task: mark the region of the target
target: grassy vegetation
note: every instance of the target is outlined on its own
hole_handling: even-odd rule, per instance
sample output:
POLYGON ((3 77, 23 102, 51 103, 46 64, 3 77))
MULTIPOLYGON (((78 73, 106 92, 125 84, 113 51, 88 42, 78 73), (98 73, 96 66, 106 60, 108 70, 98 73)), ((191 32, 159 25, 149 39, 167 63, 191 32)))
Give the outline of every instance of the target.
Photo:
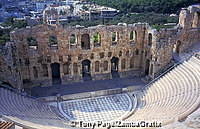
POLYGON ((94 2, 100 5, 103 5, 111 7, 118 9, 123 12, 127 13, 128 12, 147 12, 164 13, 175 13, 180 10, 180 8, 188 6, 192 4, 199 3, 199 0, 88 0, 94 2))
POLYGON ((172 13, 179 14, 179 12, 182 7, 186 7, 190 5, 198 3, 199 0, 88 0, 100 5, 103 5, 115 8, 119 10, 120 10, 120 14, 116 17, 110 20, 106 20, 100 19, 101 20, 83 21, 85 20, 78 21, 74 21, 67 24, 68 26, 73 25, 71 26, 77 25, 81 25, 86 27, 91 26, 100 25, 98 24, 103 24, 107 25, 121 23, 128 23, 128 24, 140 22, 146 22, 153 26, 153 28, 154 28, 158 29, 172 27, 170 26, 164 26, 165 23, 178 23, 178 16, 172 17, 168 15, 172 13))

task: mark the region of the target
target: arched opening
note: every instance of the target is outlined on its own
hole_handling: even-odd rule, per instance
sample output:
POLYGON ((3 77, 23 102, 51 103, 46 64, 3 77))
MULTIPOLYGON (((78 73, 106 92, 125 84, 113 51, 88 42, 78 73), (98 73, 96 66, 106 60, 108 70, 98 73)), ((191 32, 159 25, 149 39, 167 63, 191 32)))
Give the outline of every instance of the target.
POLYGON ((50 36, 49 37, 49 44, 50 48, 57 49, 58 49, 58 41, 56 36, 52 35, 50 36))
POLYGON ((148 45, 151 46, 152 44, 152 35, 153 34, 149 33, 148 38, 148 45))
POLYGON ((85 50, 90 49, 90 39, 89 34, 83 34, 81 37, 81 48, 85 50))
POLYGON ((75 34, 71 34, 69 40, 70 45, 70 49, 76 48, 76 38, 75 34))
POLYGON ((99 69, 100 65, 99 61, 96 61, 95 64, 95 72, 100 72, 100 67, 99 69))
POLYGON ((130 59, 130 67, 131 69, 134 68, 134 57, 133 55, 130 59))
POLYGON ((82 76, 84 81, 91 80, 91 72, 90 74, 91 70, 90 68, 91 64, 91 61, 87 59, 85 60, 83 60, 82 63, 82 76))
POLYGON ((146 60, 145 69, 145 75, 149 75, 150 60, 148 59, 146 60))
POLYGON ((38 71, 36 67, 34 65, 33 70, 33 75, 36 80, 38 77, 38 71))
POLYGON ((29 48, 33 49, 37 49, 38 47, 38 43, 36 39, 37 38, 31 37, 27 37, 27 41, 29 48))
POLYGON ((104 71, 108 71, 108 61, 104 61, 103 66, 104 71))
POLYGON ((43 74, 44 77, 48 77, 48 68, 47 64, 42 64, 43 74))
POLYGON ((181 46, 182 44, 180 40, 178 40, 175 46, 175 53, 179 54, 181 52, 180 49, 181 51, 181 46))
POLYGON ((119 39, 119 35, 118 32, 112 32, 112 40, 111 38, 112 42, 112 45, 116 45, 119 39))
POLYGON ((131 31, 129 35, 130 44, 135 44, 136 40, 137 40, 137 32, 135 31, 131 31))
POLYGON ((132 41, 135 39, 135 33, 136 32, 132 31, 131 30, 129 38, 131 42, 132 41))
POLYGON ((118 68, 119 58, 115 57, 112 57, 111 62, 111 73, 113 78, 118 77, 119 77, 118 70, 118 68))
POLYGON ((137 48, 135 51, 135 55, 139 55, 139 50, 137 48))
POLYGON ((52 83, 55 84, 60 84, 61 83, 60 72, 60 64, 58 63, 52 63, 51 65, 52 79, 52 83))
POLYGON ((94 48, 95 47, 100 47, 101 45, 101 35, 98 33, 96 33, 93 37, 94 48))

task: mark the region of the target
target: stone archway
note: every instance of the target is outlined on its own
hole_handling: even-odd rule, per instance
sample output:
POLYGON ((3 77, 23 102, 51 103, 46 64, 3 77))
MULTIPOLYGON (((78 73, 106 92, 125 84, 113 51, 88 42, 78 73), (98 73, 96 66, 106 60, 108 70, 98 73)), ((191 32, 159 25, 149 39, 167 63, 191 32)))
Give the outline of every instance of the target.
POLYGON ((181 49, 182 43, 179 39, 176 44, 175 51, 175 53, 179 54, 181 51, 181 49))
POLYGON ((60 71, 60 64, 58 63, 52 63, 51 65, 52 79, 52 83, 55 84, 61 84, 60 71))
POLYGON ((119 60, 120 59, 116 57, 112 57, 111 62, 111 73, 113 78, 119 77, 118 68, 119 60))
POLYGON ((82 76, 84 81, 91 80, 91 61, 87 59, 85 60, 83 60, 82 63, 82 76))

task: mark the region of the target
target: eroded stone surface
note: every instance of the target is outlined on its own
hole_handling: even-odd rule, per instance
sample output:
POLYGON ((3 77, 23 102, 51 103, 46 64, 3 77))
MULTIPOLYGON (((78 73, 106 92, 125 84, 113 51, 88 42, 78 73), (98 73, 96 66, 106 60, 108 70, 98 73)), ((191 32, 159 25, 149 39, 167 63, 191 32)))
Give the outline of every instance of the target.
MULTIPOLYGON (((86 28, 80 26, 63 28, 64 27, 58 25, 54 26, 44 25, 38 25, 31 28, 18 29, 11 33, 11 45, 6 47, 8 48, 6 56, 0 58, 4 58, 1 62, 2 69, 7 69, 4 67, 8 67, 8 70, 1 72, 3 76, 10 72, 19 76, 14 84, 18 88, 42 85, 42 86, 49 85, 56 83, 69 84, 67 83, 78 81, 93 80, 110 79, 115 77, 138 76, 144 76, 148 75, 149 77, 153 78, 164 68, 173 63, 173 54, 178 54, 182 52, 194 43, 198 42, 200 38, 200 29, 199 31, 200 23, 200 6, 195 5, 181 11, 178 25, 174 28, 157 30, 153 29, 146 23, 137 23, 129 25, 120 25, 102 26, 102 25, 86 28), (99 39, 94 35, 99 34, 99 39), (9 63, 10 60, 13 63, 9 63), (6 58, 8 56, 11 58, 6 58)), ((6 78, 8 82, 12 82, 10 78, 6 78)), ((11 78, 16 78, 12 75, 11 78)))

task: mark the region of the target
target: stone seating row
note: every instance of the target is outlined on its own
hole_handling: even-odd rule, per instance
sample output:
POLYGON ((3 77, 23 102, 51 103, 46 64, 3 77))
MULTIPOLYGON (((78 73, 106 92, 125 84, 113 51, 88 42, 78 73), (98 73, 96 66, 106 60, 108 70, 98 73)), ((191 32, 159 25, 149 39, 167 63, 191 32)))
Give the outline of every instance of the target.
POLYGON ((200 102, 200 96, 199 98, 200 90, 200 60, 193 56, 188 60, 179 65, 152 84, 141 91, 137 95, 138 100, 138 104, 135 111, 132 116, 131 116, 126 120, 129 121, 140 121, 144 120, 149 121, 156 121, 164 123, 168 123, 174 121, 182 119, 188 115, 192 112, 193 112, 200 102))
POLYGON ((34 99, 23 96, 9 90, 2 88, 0 88, 0 99, 1 97, 0 106, 0 115, 1 115, 8 118, 16 118, 21 120, 25 122, 31 122, 39 125, 50 126, 60 127, 64 127, 66 126, 65 122, 67 122, 68 121, 60 117, 59 116, 59 111, 56 112, 57 108, 56 110, 55 107, 53 107, 41 102, 34 99))

